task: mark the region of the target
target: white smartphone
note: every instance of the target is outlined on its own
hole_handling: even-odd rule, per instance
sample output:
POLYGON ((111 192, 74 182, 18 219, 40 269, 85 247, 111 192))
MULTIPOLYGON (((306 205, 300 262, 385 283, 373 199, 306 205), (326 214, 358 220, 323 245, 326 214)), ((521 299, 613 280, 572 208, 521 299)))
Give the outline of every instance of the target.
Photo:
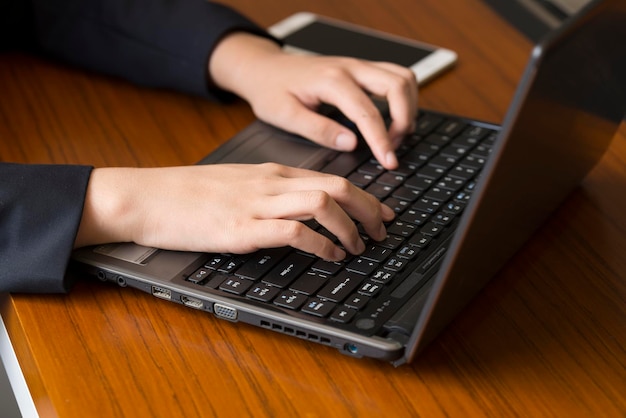
POLYGON ((453 65, 457 60, 457 54, 451 50, 378 31, 361 26, 307 12, 301 12, 290 16, 268 28, 271 34, 285 43, 285 49, 294 53, 347 56, 375 61, 383 61, 392 62, 410 68, 415 74, 420 85, 422 85, 453 65))

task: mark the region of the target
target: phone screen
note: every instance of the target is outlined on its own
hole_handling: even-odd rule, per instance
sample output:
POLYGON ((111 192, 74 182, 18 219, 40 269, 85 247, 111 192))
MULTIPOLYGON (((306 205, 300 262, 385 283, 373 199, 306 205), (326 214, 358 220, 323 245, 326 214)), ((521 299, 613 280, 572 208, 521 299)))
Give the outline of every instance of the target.
POLYGON ((323 55, 336 55, 347 56, 374 61, 381 61, 392 62, 406 67, 410 67, 433 52, 432 50, 370 35, 342 28, 322 22, 316 21, 303 27, 297 31, 284 37, 283 41, 288 45, 323 55))

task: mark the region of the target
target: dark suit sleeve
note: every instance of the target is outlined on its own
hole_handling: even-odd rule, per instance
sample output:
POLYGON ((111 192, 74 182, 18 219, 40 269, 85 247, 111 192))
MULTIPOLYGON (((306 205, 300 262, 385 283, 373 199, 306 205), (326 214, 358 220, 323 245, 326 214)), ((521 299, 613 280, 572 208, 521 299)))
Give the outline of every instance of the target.
MULTIPOLYGON (((200 96, 222 98, 223 92, 212 88, 208 76, 208 60, 219 40, 232 31, 245 31, 267 36, 265 32, 249 20, 225 6, 200 0, 8 0, 0 8, 0 36, 0 50, 16 49, 34 51, 82 68, 119 77, 140 85, 171 89, 200 96)), ((65 274, 80 221, 91 168, 79 166, 41 166, 0 163, 0 292, 65 292, 69 287, 65 274)))
POLYGON ((216 44, 228 33, 235 31, 246 31, 268 37, 266 32, 242 15, 223 5, 203 0, 135 0, 131 1, 115 0, 32 0, 38 45, 44 53, 79 67, 123 78, 137 84, 151 87, 166 88, 206 97, 221 98, 222 91, 212 89, 208 74, 208 60, 216 44))
POLYGON ((27 165, 0 163, 0 292, 66 292, 69 287, 65 274, 82 214, 82 209, 91 167, 54 165, 27 165))

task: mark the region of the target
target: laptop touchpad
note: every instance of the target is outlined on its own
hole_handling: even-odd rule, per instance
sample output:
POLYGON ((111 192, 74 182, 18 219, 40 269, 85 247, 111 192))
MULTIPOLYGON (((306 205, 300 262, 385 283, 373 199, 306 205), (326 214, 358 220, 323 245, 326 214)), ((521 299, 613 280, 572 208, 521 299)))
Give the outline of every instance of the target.
POLYGON ((199 164, 224 163, 240 163, 255 164, 267 162, 275 162, 290 166, 318 170, 327 162, 335 156, 337 152, 320 146, 303 138, 288 133, 257 121, 241 132, 217 150, 202 160, 199 164))

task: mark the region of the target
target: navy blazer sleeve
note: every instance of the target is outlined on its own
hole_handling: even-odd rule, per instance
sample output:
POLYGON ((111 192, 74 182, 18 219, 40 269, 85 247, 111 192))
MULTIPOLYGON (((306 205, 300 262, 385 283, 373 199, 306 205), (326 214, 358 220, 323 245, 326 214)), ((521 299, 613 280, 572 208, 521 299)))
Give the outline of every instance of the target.
MULTIPOLYGON (((225 6, 201 0, 7 0, 0 7, 0 48, 34 51, 79 67, 123 78, 137 84, 153 87, 166 88, 201 96, 220 98, 222 93, 211 86, 207 76, 208 60, 217 42, 229 32, 241 30, 268 36, 265 32, 249 20, 225 6), (9 39, 6 31, 12 31, 9 39)), ((27 165, 0 163, 0 292, 65 292, 69 287, 65 275, 82 212, 91 167, 55 165, 27 165)))

